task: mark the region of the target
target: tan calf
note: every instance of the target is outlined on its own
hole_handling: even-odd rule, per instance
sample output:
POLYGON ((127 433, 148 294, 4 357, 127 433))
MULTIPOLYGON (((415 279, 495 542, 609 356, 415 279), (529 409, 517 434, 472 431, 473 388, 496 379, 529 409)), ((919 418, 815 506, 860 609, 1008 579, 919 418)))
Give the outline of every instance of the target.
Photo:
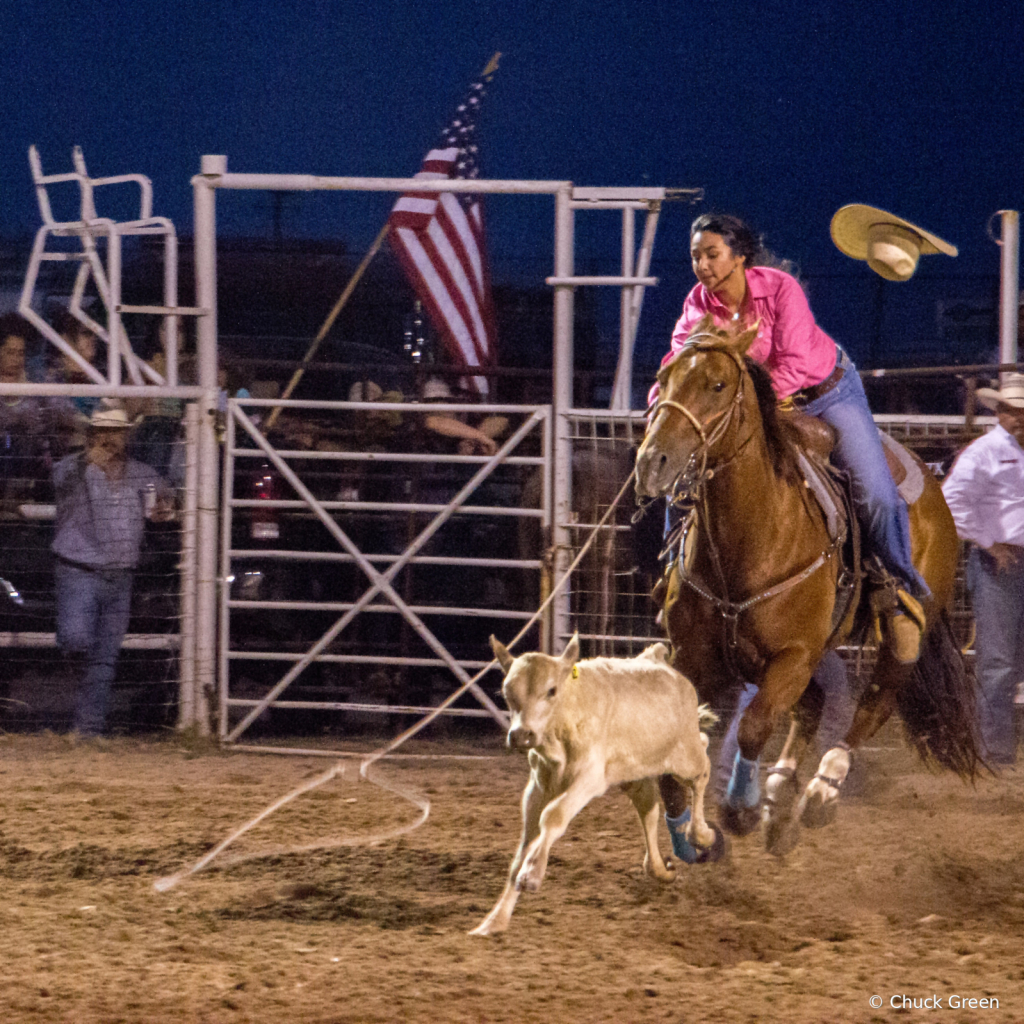
POLYGON ((640 817, 646 842, 645 869, 663 881, 675 878, 658 849, 657 830, 661 807, 656 778, 669 773, 690 790, 692 814, 686 838, 697 847, 710 847, 716 837, 704 818, 703 799, 710 772, 706 736, 701 731, 705 713, 690 682, 668 664, 668 648, 659 642, 632 659, 601 658, 579 661, 579 641, 575 635, 560 658, 532 652, 516 659, 492 636, 491 647, 505 674, 502 692, 512 716, 507 744, 527 751, 531 774, 522 798, 523 830, 504 891, 493 909, 471 934, 487 936, 507 929, 520 890, 537 891, 545 873, 550 849, 582 807, 617 783, 629 795, 640 817))

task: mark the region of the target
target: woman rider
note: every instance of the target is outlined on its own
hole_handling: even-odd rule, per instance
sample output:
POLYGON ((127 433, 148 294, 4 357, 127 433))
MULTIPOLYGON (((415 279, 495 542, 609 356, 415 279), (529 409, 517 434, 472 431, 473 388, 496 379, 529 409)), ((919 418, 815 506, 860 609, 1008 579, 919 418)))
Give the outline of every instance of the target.
MULTIPOLYGON (((687 294, 664 364, 683 348, 692 328, 708 313, 722 327, 734 323, 739 329, 760 322, 758 336, 746 353, 768 369, 778 400, 792 399, 803 412, 821 418, 835 430, 836 440, 832 455, 833 463, 850 475, 853 502, 871 549, 896 581, 900 601, 889 621, 890 641, 895 657, 904 664, 918 660, 924 616, 920 602, 930 597, 929 588, 912 564, 908 511, 892 479, 859 376, 850 358, 816 323, 803 290, 795 278, 783 270, 761 264, 769 257, 753 232, 741 219, 729 215, 705 214, 693 221, 690 234, 692 266, 699 283, 687 294)), ((657 397, 657 384, 649 397, 657 397)))

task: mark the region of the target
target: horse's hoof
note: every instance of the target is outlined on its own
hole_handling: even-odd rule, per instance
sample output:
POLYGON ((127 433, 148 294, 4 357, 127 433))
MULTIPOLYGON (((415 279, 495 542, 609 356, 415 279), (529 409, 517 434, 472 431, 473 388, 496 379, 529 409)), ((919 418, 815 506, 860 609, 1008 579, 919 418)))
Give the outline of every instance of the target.
POLYGON ((800 831, 800 822, 792 817, 784 819, 766 817, 764 822, 765 834, 765 847, 767 852, 776 857, 784 856, 793 850, 799 843, 800 831))
POLYGON ((816 795, 805 800, 799 820, 805 826, 811 828, 822 828, 834 822, 837 816, 838 802, 834 801, 826 803, 816 795))
POLYGON ((707 847, 696 847, 697 856, 693 864, 707 864, 719 861, 725 857, 728 851, 728 843, 724 832, 712 822, 708 822, 708 826, 713 830, 715 837, 713 843, 707 847))
POLYGON ((775 856, 783 856, 794 848, 799 842, 799 819, 793 815, 799 794, 799 787, 794 772, 790 771, 770 773, 766 788, 762 821, 765 832, 766 851, 775 856))
POLYGON ((732 807, 723 803, 719 808, 721 826, 724 831, 736 836, 745 836, 756 830, 760 822, 761 814, 759 806, 751 807, 732 807))

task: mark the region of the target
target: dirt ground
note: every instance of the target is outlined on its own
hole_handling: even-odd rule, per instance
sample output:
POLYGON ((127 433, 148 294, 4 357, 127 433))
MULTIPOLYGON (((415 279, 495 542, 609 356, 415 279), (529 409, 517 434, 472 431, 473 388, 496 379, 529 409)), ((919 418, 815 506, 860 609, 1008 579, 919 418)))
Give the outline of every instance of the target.
MULTIPOLYGON (((431 817, 420 829, 376 845, 277 855, 200 872, 163 894, 152 883, 188 865, 276 798, 334 763, 317 757, 228 753, 192 744, 122 739, 78 747, 55 735, 0 736, 0 963, 0 1019, 4 1022, 440 1022, 695 1022, 1024 1021, 1024 847, 1024 772, 983 780, 974 788, 921 768, 892 731, 861 756, 836 824, 810 833, 784 861, 765 854, 758 834, 732 842, 729 857, 716 865, 683 869, 677 882, 666 886, 643 875, 641 833, 629 802, 619 792, 595 802, 578 817, 555 850, 541 893, 523 895, 508 934, 491 940, 466 936, 497 899, 519 834, 518 800, 526 775, 525 758, 500 750, 500 738, 475 744, 480 760, 389 760, 379 774, 430 798, 431 817), (957 1008, 957 1000, 998 1000, 998 1008, 957 1008), (937 996, 938 1009, 913 1008, 937 996)), ((239 841, 232 854, 371 836, 416 818, 416 808, 374 785, 345 777, 297 800, 239 841)), ((425 741, 421 754, 443 750, 425 741)))

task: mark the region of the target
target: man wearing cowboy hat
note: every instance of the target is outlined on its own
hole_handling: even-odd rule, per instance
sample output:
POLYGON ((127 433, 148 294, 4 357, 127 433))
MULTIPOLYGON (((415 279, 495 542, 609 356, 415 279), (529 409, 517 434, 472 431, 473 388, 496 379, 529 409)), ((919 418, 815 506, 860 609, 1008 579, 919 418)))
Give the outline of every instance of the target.
POLYGON ((96 736, 104 731, 118 657, 129 620, 133 572, 138 562, 146 519, 163 520, 173 516, 168 488, 153 468, 127 458, 128 419, 123 409, 107 403, 98 407, 90 417, 85 449, 56 463, 53 473, 56 496, 56 530, 52 548, 56 557, 57 643, 78 673, 73 728, 81 736, 96 736))
POLYGON ((986 388, 977 390, 978 401, 997 412, 998 426, 972 443, 959 456, 942 487, 961 538, 972 543, 966 575, 976 622, 977 669, 981 693, 979 716, 985 759, 993 764, 1012 764, 1016 759, 1016 740, 1013 708, 1015 687, 1024 677, 1024 471, 1024 374, 1009 374, 997 390, 986 388))

